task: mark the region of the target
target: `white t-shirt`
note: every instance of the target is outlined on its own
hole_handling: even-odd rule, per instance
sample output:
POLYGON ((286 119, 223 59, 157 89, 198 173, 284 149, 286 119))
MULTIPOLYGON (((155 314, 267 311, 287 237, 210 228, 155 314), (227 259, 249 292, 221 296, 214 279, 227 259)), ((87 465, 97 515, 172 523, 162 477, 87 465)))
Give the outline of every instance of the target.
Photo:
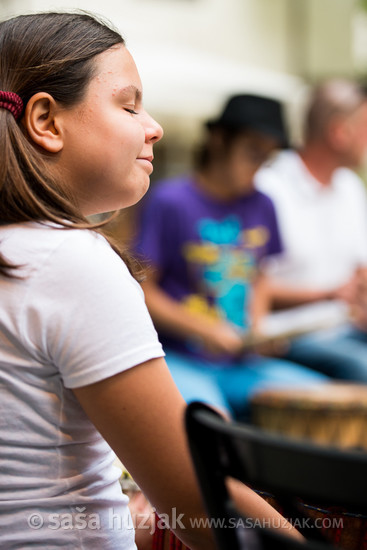
POLYGON ((130 275, 125 265, 101 236, 88 230, 67 230, 35 223, 0 227, 0 245, 2 253, 11 261, 24 266, 16 272, 24 279, 0 279, 0 547, 9 550, 25 548, 83 550, 131 550, 135 548, 133 530, 125 496, 121 492, 118 480, 121 472, 113 466, 114 454, 84 413, 71 389, 99 381, 153 358, 164 355, 145 305, 141 287, 130 275))
POLYGON ((325 187, 312 176, 297 153, 293 151, 283 151, 271 164, 260 169, 255 176, 256 186, 273 200, 275 207, 285 253, 272 264, 268 268, 271 275, 280 281, 293 287, 325 290, 335 288, 347 282, 352 275, 357 266, 367 264, 367 200, 363 183, 355 173, 346 168, 337 169, 333 175, 331 185, 325 187))

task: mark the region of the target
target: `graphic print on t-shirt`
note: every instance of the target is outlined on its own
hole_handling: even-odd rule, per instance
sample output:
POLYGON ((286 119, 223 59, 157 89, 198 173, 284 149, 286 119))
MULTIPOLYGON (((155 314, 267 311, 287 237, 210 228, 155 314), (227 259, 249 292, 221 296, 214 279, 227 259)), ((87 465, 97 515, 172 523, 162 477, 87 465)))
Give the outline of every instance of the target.
POLYGON ((248 328, 251 323, 249 312, 252 282, 256 273, 256 265, 257 249, 263 246, 268 238, 268 230, 261 226, 243 230, 240 219, 233 214, 221 220, 210 218, 203 218, 197 222, 197 232, 198 240, 187 242, 183 248, 183 253, 188 265, 188 270, 193 273, 193 279, 197 281, 197 294, 186 297, 185 303, 192 310, 204 312, 212 316, 223 318, 242 329, 248 328))

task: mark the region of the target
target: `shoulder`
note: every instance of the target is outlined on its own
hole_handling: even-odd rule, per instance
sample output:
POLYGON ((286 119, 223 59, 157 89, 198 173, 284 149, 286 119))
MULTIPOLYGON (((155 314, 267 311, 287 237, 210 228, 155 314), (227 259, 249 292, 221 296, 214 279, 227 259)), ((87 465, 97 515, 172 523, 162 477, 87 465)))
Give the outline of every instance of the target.
POLYGON ((357 219, 358 215, 364 217, 366 216, 367 200, 366 184, 363 181, 355 172, 347 168, 340 168, 335 172, 333 179, 333 185, 335 190, 335 194, 339 199, 339 203, 344 206, 345 212, 349 211, 357 219))
POLYGON ((278 193, 281 187, 286 187, 289 181, 293 181, 294 174, 298 173, 300 170, 301 162, 298 153, 292 150, 286 150, 277 154, 274 158, 259 169, 255 175, 255 184, 258 189, 266 193, 271 195, 275 192, 278 193))
POLYGON ((163 355, 155 330, 147 310, 142 289, 129 272, 125 264, 102 235, 87 229, 53 229, 49 238, 54 242, 49 248, 49 253, 25 280, 20 282, 24 289, 19 317, 21 325, 21 338, 27 350, 40 361, 50 362, 58 368, 66 387, 78 387, 98 381, 152 358, 163 355))
POLYGON ((92 230, 86 229, 68 229, 63 231, 65 234, 63 239, 54 249, 47 262, 45 262, 42 269, 44 278, 49 277, 51 272, 56 279, 66 281, 76 285, 78 284, 83 285, 88 278, 88 283, 92 282, 96 285, 102 284, 112 286, 123 281, 135 284, 135 280, 131 276, 127 267, 123 261, 113 249, 105 238, 100 234, 92 230))
POLYGON ((292 170, 297 169, 300 163, 300 155, 294 150, 289 149, 278 152, 271 160, 267 162, 259 169, 258 174, 269 172, 281 172, 286 171, 292 169, 292 170))
POLYGON ((24 276, 28 279, 38 279, 53 285, 59 281, 64 286, 68 283, 72 284, 80 278, 95 277, 99 274, 106 276, 116 271, 120 275, 129 275, 127 267, 102 235, 88 229, 63 228, 53 224, 27 223, 7 227, 0 230, 1 249, 6 258, 20 266, 19 275, 24 276))
POLYGON ((351 187, 356 188, 354 189, 359 189, 364 192, 365 190, 365 185, 362 179, 357 173, 347 167, 343 167, 336 170, 334 177, 336 184, 340 186, 351 187))

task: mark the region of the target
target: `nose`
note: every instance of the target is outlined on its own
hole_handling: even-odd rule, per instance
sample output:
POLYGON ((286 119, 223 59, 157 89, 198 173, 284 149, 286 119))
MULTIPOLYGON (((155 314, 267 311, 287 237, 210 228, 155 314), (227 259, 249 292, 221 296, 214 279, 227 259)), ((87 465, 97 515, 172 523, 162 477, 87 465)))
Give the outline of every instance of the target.
POLYGON ((146 112, 146 117, 145 132, 146 142, 153 144, 157 142, 162 138, 164 133, 163 129, 157 121, 146 112))

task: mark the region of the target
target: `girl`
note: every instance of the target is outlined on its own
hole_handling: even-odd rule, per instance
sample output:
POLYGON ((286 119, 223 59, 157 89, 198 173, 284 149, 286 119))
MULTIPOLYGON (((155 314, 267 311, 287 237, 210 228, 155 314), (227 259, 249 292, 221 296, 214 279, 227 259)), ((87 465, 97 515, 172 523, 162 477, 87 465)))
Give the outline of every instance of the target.
MULTIPOLYGON (((23 548, 125 550, 136 548, 126 498, 121 493, 118 481, 119 473, 113 466, 113 449, 160 513, 168 514, 179 537, 194 550, 214 548, 209 529, 195 529, 189 521, 204 515, 188 453, 182 421, 185 403, 170 376, 138 283, 134 279, 132 261, 110 243, 87 221, 86 216, 132 205, 146 193, 152 168, 153 146, 162 136, 162 129, 143 109, 140 77, 120 34, 88 14, 48 13, 16 17, 0 24, 0 193, 1 226, 0 301, 0 439, 0 503, 1 545, 9 550, 23 548)), ((276 512, 245 487, 237 490, 249 516, 276 518, 276 512)))

